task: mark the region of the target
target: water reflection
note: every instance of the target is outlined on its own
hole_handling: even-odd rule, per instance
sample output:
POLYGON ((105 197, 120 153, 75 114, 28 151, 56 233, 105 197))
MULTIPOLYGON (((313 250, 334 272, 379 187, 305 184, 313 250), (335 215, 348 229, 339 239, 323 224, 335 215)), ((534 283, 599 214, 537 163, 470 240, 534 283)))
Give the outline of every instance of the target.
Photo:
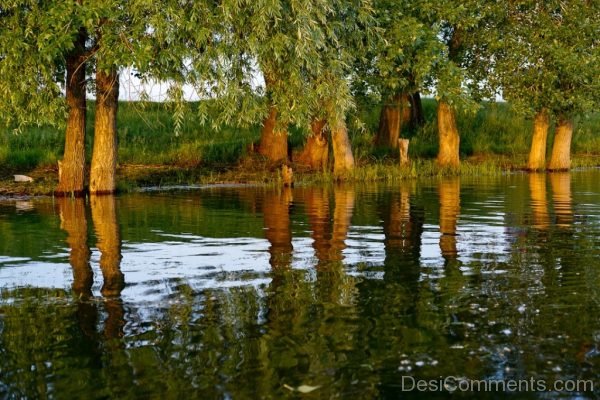
POLYGON ((411 202, 412 185, 403 184, 400 188, 389 193, 380 206, 380 217, 383 223, 385 254, 384 265, 386 279, 402 281, 406 280, 405 284, 409 285, 418 279, 420 271, 421 240, 425 216, 423 207, 416 204, 413 198, 411 202))
POLYGON ((346 241, 353 213, 355 200, 355 189, 344 186, 334 186, 333 191, 333 198, 330 202, 330 192, 325 188, 302 188, 298 194, 298 200, 304 204, 304 208, 309 222, 310 232, 313 241, 312 245, 317 259, 316 270, 326 269, 335 264, 339 264, 344 258, 343 252, 346 247, 346 241))
POLYGON ((290 210, 293 200, 292 188, 286 187, 281 190, 267 192, 264 196, 262 205, 264 218, 265 229, 265 235, 270 244, 269 250, 270 256, 270 264, 272 268, 276 268, 289 266, 291 262, 293 248, 290 215, 290 210))
POLYGON ((446 180, 441 181, 438 185, 439 204, 440 206, 439 211, 440 241, 440 248, 444 259, 448 265, 457 259, 458 254, 457 249, 457 221, 460 210, 460 182, 459 178, 451 178, 446 180))
MULTIPOLYGON (((90 199, 92 219, 97 241, 97 247, 100 252, 100 268, 103 278, 101 293, 104 298, 104 305, 107 316, 104 326, 104 334, 107 339, 115 339, 123 336, 123 328, 125 324, 125 314, 120 295, 125 285, 124 274, 120 271, 121 253, 121 241, 117 217, 115 196, 95 196, 90 199)), ((84 199, 57 198, 61 222, 61 227, 67 234, 67 243, 70 249, 69 259, 73 272, 73 292, 77 296, 78 316, 80 325, 86 336, 94 337, 98 315, 97 304, 92 301, 93 272, 90 263, 90 249, 88 243, 88 227, 84 199)))
POLYGON ((77 198, 73 199, 61 197, 57 199, 60 218, 60 226, 67 234, 67 243, 70 250, 69 260, 73 271, 73 282, 72 286, 74 294, 82 300, 86 300, 92 297, 93 272, 90 263, 90 257, 91 253, 88 243, 88 228, 84 198, 77 198))
POLYGON ((307 398, 395 398, 405 395, 401 389, 402 376, 430 379, 457 374, 473 379, 568 378, 599 378, 600 346, 600 280, 597 243, 600 239, 600 193, 595 185, 599 174, 583 181, 572 175, 515 175, 480 185, 455 179, 423 184, 402 183, 384 188, 343 186, 266 189, 234 188, 197 193, 91 198, 87 204, 81 199, 57 199, 58 216, 46 202, 25 213, 12 211, 0 215, 0 239, 20 237, 39 248, 38 254, 14 253, 0 261, 0 396, 16 397, 221 398, 281 398, 299 395, 291 390, 303 384, 318 387, 307 398), (65 284, 56 288, 35 277, 38 268, 48 266, 65 284), (59 275, 69 259, 68 277, 59 275), (24 221, 34 228, 23 230, 24 221))
POLYGON ((571 174, 567 172, 560 173, 551 173, 549 177, 552 190, 552 196, 554 208, 554 212, 556 217, 556 225, 563 228, 570 227, 573 222, 572 200, 571 195, 571 174))
POLYGON ((536 173, 531 173, 529 176, 529 183, 532 217, 532 226, 537 229, 547 229, 550 222, 550 217, 548 207, 546 181, 546 174, 536 173))

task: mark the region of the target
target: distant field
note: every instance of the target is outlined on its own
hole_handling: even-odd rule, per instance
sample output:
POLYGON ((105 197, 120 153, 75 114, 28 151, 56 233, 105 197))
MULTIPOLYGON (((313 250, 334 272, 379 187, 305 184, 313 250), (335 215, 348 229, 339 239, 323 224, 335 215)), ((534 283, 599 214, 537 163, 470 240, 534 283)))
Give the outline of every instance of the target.
MULTIPOLYGON (((119 137, 119 163, 124 164, 169 165, 187 167, 220 167, 235 164, 245 155, 251 143, 259 141, 260 126, 247 129, 224 127, 216 131, 210 127, 199 124, 194 117, 193 104, 189 119, 185 121, 180 133, 176 136, 171 112, 164 103, 122 102, 119 107, 118 133, 119 137)), ((458 115, 458 123, 461 135, 461 155, 466 156, 478 156, 499 155, 521 159, 528 152, 531 130, 531 121, 514 114, 505 103, 487 104, 475 115, 458 115)), ((16 171, 24 171, 38 167, 55 166, 58 159, 62 157, 64 142, 64 132, 61 128, 28 128, 18 135, 6 130, 0 132, 0 169, 6 174, 16 171)), ((358 106, 357 114, 363 123, 363 129, 358 129, 350 122, 350 133, 355 155, 360 165, 396 157, 396 152, 373 148, 373 137, 378 125, 379 107, 364 104, 358 106)), ((416 132, 403 132, 403 135, 411 138, 410 153, 413 158, 433 158, 437 151, 437 136, 435 122, 435 100, 425 98, 423 102, 427 125, 416 132)), ((581 155, 600 155, 600 113, 590 117, 577 119, 573 141, 573 153, 581 155)), ((88 118, 87 152, 90 157, 93 136, 94 104, 90 103, 88 118)), ((301 148, 304 139, 303 130, 290 128, 290 142, 294 149, 301 148)), ((552 144, 552 133, 548 145, 552 144)))

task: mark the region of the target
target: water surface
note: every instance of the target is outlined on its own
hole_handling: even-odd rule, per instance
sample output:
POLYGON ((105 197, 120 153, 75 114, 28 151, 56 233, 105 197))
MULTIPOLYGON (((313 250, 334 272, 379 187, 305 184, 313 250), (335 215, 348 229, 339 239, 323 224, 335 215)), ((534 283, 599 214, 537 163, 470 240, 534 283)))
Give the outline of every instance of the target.
MULTIPOLYGON (((521 393, 520 397, 598 396, 600 385, 600 170, 546 175, 515 174, 494 178, 408 181, 392 186, 343 186, 285 189, 235 187, 77 199, 0 200, 0 398, 279 398, 283 397, 348 398, 447 397, 449 392, 428 393, 404 392, 407 377, 430 380, 450 376, 484 380, 537 379, 551 384, 557 380, 582 379, 594 381, 596 391, 521 393), (313 390, 305 395, 293 390, 299 387, 313 390)), ((498 397, 498 393, 479 393, 479 397, 498 397)))

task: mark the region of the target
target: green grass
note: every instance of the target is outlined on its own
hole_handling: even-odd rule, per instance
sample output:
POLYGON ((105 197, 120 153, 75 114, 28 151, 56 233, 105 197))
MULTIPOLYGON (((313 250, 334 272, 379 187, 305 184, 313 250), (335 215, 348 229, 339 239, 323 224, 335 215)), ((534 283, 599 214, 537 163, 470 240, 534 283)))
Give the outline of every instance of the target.
MULTIPOLYGON (((119 161, 122 166, 141 165, 141 169, 134 174, 129 170, 121 171, 119 187, 125 190, 139 185, 205 183, 225 181, 254 182, 277 182, 277 170, 270 170, 268 164, 250 153, 251 144, 259 141, 260 126, 243 129, 226 126, 216 130, 208 125, 201 125, 195 116, 195 104, 190 105, 189 116, 176 136, 171 110, 163 103, 122 102, 119 106, 118 136, 119 144, 119 161)), ((529 149, 532 121, 516 115, 505 102, 486 104, 475 114, 457 114, 457 120, 461 136, 460 154, 465 160, 459 172, 463 174, 491 173, 523 166, 529 149)), ((363 123, 363 129, 354 128, 350 123, 350 135, 358 168, 348 179, 365 180, 394 180, 420 176, 434 176, 457 172, 439 170, 432 161, 437 152, 437 134, 435 116, 436 102, 431 99, 422 99, 427 124, 416 132, 404 131, 402 135, 411 139, 409 154, 413 161, 411 168, 401 170, 397 165, 397 152, 386 149, 378 149, 373 146, 373 137, 378 125, 380 108, 375 105, 359 104, 357 114, 363 123)), ((0 179, 7 179, 13 173, 27 173, 38 169, 45 185, 51 185, 52 177, 45 178, 46 171, 55 172, 57 162, 62 156, 64 141, 64 130, 47 127, 32 127, 17 135, 8 130, 0 131, 0 179)), ((600 155, 600 113, 576 121, 573 141, 574 167, 597 165, 596 156, 600 155)), ((316 182, 330 181, 336 178, 329 173, 309 174, 296 173, 297 181, 316 182)), ((303 130, 292 127, 290 131, 290 142, 294 150, 300 150, 304 140, 303 130)), ((87 154, 91 154, 94 115, 93 102, 89 102, 87 154)), ((552 131, 547 145, 552 146, 552 131)))

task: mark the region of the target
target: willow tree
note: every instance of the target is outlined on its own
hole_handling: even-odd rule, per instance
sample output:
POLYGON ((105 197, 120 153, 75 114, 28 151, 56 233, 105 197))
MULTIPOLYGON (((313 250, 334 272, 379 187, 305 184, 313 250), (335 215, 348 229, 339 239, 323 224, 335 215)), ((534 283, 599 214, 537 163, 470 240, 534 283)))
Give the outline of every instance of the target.
POLYGON ((495 27, 486 34, 488 51, 494 56, 494 66, 489 80, 501 89, 504 97, 519 114, 534 116, 533 132, 527 167, 533 171, 546 169, 546 155, 548 132, 553 117, 557 122, 554 144, 548 169, 555 170, 570 169, 570 151, 574 117, 592 111, 598 104, 598 31, 600 27, 600 3, 596 1, 569 2, 551 1, 520 0, 511 3, 497 15, 495 27))
POLYGON ((438 39, 435 30, 429 25, 415 17, 405 2, 379 0, 374 3, 375 15, 378 33, 364 65, 358 65, 359 85, 359 92, 375 94, 377 99, 383 101, 376 140, 377 145, 397 148, 402 126, 409 122, 419 124, 423 119, 419 92, 428 92, 432 84, 433 66, 442 62, 443 47, 438 39))
MULTIPOLYGON (((214 89, 211 94, 220 110, 215 120, 220 124, 244 125, 262 122, 260 152, 271 161, 286 160, 288 155, 287 142, 287 129, 289 125, 307 127, 318 118, 322 120, 321 127, 327 122, 340 146, 333 148, 338 160, 344 160, 345 169, 351 169, 353 164, 344 118, 351 101, 345 80, 349 77, 348 61, 354 49, 346 47, 349 37, 356 37, 360 27, 353 25, 365 20, 365 14, 369 14, 368 1, 363 0, 350 2, 317 0, 246 1, 226 0, 219 3, 217 20, 222 22, 219 28, 220 55, 217 61, 223 74, 210 86, 214 89), (264 77, 264 84, 256 85, 255 76, 264 77)), ((198 83, 202 86, 205 81, 198 73, 198 83)))
POLYGON ((318 56, 315 60, 317 68, 307 69, 305 73, 307 84, 307 98, 310 103, 310 123, 311 131, 299 160, 314 168, 323 167, 327 162, 327 152, 328 140, 325 131, 329 130, 333 152, 333 174, 340 177, 353 170, 355 164, 346 122, 349 113, 355 106, 351 90, 352 81, 358 79, 353 66, 366 58, 375 38, 374 23, 374 11, 370 0, 354 0, 331 2, 331 10, 327 15, 327 19, 320 21, 322 31, 325 33, 324 40, 317 45, 318 56))
POLYGON ((57 189, 58 194, 72 193, 81 194, 84 189, 85 155, 86 87, 86 72, 85 59, 89 56, 88 35, 85 28, 81 2, 73 1, 48 1, 17 0, 5 2, 0 6, 0 97, 1 123, 19 129, 26 125, 45 125, 66 126, 64 156, 59 165, 59 183, 57 189), (65 97, 60 94, 64 89, 65 97))
POLYGON ((474 111, 479 107, 478 100, 488 94, 485 87, 480 84, 481 68, 486 68, 485 64, 472 62, 475 56, 474 47, 480 37, 486 33, 486 28, 495 17, 496 3, 477 0, 469 0, 458 3, 451 0, 440 0, 442 1, 404 2, 406 10, 432 29, 442 47, 442 51, 433 68, 433 79, 435 87, 435 95, 438 100, 437 119, 439 147, 437 161, 440 166, 458 167, 460 161, 459 152, 460 138, 456 120, 456 110, 474 111))

